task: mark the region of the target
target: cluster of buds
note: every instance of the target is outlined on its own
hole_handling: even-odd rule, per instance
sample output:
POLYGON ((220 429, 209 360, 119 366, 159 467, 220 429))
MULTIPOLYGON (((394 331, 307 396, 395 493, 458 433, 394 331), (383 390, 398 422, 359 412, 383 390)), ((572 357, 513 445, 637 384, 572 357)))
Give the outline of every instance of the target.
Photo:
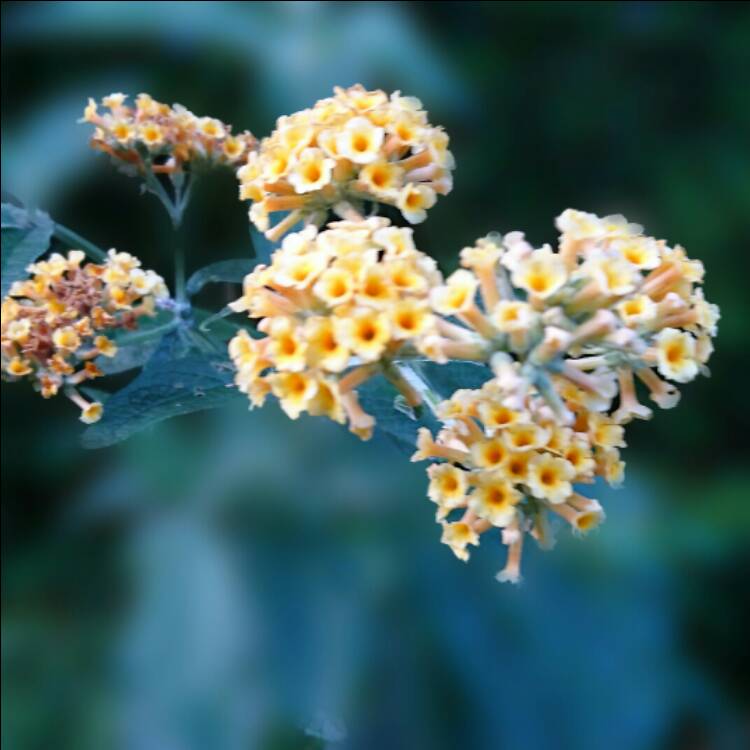
POLYGON ((558 251, 546 246, 535 250, 519 232, 482 240, 461 253, 462 268, 431 293, 434 310, 463 324, 468 333, 462 356, 492 363, 496 376, 479 392, 459 391, 437 411, 448 426, 434 441, 427 431, 421 433, 416 459, 443 458, 449 463, 430 466, 430 498, 438 504, 444 540, 460 559, 468 559, 467 545, 478 543, 479 535, 493 526, 503 528, 502 539, 509 547, 508 563, 498 578, 517 582, 523 533, 528 531, 543 544, 548 543, 547 510, 559 514, 581 533, 595 526, 603 515, 598 503, 574 493, 573 484, 591 482, 596 474, 617 485, 624 469, 617 449, 625 445, 623 426, 635 418, 649 419, 653 412, 637 399, 635 380, 640 380, 660 408, 675 407, 680 395, 674 383, 686 383, 706 368, 719 318, 718 307, 706 301, 701 287, 703 264, 688 258, 683 249, 644 235, 641 228, 620 216, 602 217, 568 209, 556 221, 561 233, 558 251), (464 510, 459 521, 445 522, 454 509, 464 510))
POLYGON ((358 85, 347 89, 336 88, 334 96, 319 101, 311 108, 279 118, 275 131, 261 142, 259 150, 248 153, 247 163, 238 170, 241 200, 251 200, 250 220, 274 242, 299 222, 322 226, 331 208, 342 218, 348 218, 349 206, 359 207, 364 200, 398 207, 406 220, 413 224, 423 221, 438 194, 445 195, 452 189, 453 156, 448 149, 448 136, 441 128, 430 125, 420 100, 396 92, 389 96, 381 90, 369 91, 358 85), (271 229, 270 213, 291 212, 271 229))
POLYGON ((198 117, 178 103, 172 106, 154 100, 150 95, 144 93, 137 95, 133 107, 126 105, 127 96, 121 93, 114 93, 103 98, 100 105, 90 97, 81 121, 95 125, 91 143, 93 147, 109 154, 120 163, 132 166, 141 171, 148 168, 157 173, 179 173, 187 162, 203 161, 215 164, 236 165, 246 154, 257 146, 257 141, 248 131, 232 136, 231 127, 213 117, 198 117))
POLYGON ((419 400, 391 362, 401 354, 419 352, 427 355, 435 347, 436 319, 429 307, 429 291, 443 280, 433 259, 415 249, 411 229, 392 227, 387 219, 376 217, 357 222, 337 221, 320 233, 314 225, 286 236, 280 248, 273 254, 270 266, 261 265, 244 279, 244 296, 231 305, 232 309, 260 320, 257 327, 264 336, 253 339, 245 329, 230 342, 229 351, 237 371, 236 382, 240 390, 248 394, 253 406, 261 406, 270 392, 280 399, 281 407, 293 419, 305 411, 343 423, 348 421, 351 431, 365 439, 371 435, 375 420, 363 411, 358 401, 356 388, 378 372, 384 374, 416 405, 419 400))
POLYGON ((127 253, 110 250, 104 264, 84 263, 85 255, 81 250, 72 250, 66 256, 56 253, 28 267, 29 279, 14 282, 2 303, 2 376, 12 380, 29 379, 44 398, 50 398, 62 390, 81 410, 81 422, 92 423, 99 420, 103 411, 101 403, 87 401, 75 387, 103 374, 94 361, 98 356, 113 357, 117 354, 116 343, 105 334, 117 328, 135 329, 141 316, 154 314, 157 300, 169 295, 162 278, 154 272, 142 270, 138 259, 127 253))

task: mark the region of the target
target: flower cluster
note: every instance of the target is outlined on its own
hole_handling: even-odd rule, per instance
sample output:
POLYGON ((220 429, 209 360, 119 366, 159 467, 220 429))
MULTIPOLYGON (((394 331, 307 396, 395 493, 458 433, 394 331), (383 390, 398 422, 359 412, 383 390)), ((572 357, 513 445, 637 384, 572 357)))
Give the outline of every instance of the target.
POLYGON ((81 421, 92 424, 102 416, 102 404, 88 401, 76 390, 76 386, 103 374, 94 361, 99 356, 114 357, 117 352, 116 343, 106 335, 108 331, 119 328, 131 329, 137 327, 140 316, 154 314, 157 299, 169 296, 162 277, 152 271, 142 270, 138 259, 127 253, 110 250, 104 264, 84 263, 85 255, 81 250, 72 250, 66 256, 56 253, 28 267, 30 278, 14 283, 2 303, 2 375, 13 380, 28 378, 45 399, 54 396, 61 390, 81 408, 81 421))
POLYGON ((703 369, 713 349, 712 338, 717 334, 718 307, 706 301, 701 287, 704 271, 701 262, 689 259, 683 248, 643 235, 642 228, 618 216, 603 218, 568 209, 556 220, 561 233, 559 248, 555 253, 549 245, 534 250, 519 231, 482 241, 460 253, 463 267, 432 293, 433 307, 440 314, 462 316, 477 338, 474 349, 465 353, 472 358, 489 359, 494 351, 508 351, 527 364, 527 375, 549 374, 563 400, 588 400, 607 410, 619 391, 618 422, 625 423, 634 418, 649 418, 652 412, 636 400, 633 375, 646 385, 654 402, 664 409, 676 405, 679 395, 677 388, 657 375, 679 384, 689 382, 703 369), (474 299, 478 288, 481 306, 474 299))
POLYGON ((126 104, 127 95, 114 93, 102 99, 101 104, 90 98, 84 112, 82 121, 96 126, 92 139, 92 146, 109 154, 120 162, 144 169, 146 159, 153 171, 169 173, 181 171, 184 164, 198 160, 230 165, 238 163, 246 154, 257 146, 257 140, 248 131, 232 136, 231 127, 213 117, 198 117, 180 104, 171 106, 154 100, 149 94, 138 94, 132 107, 126 104))
POLYGON ((434 442, 427 432, 422 432, 417 458, 444 458, 452 463, 430 466, 430 496, 439 506, 440 521, 454 508, 466 509, 460 521, 444 524, 443 539, 461 559, 468 559, 467 544, 477 544, 479 532, 499 525, 510 550, 508 566, 500 575, 501 580, 518 580, 522 531, 528 531, 543 541, 545 507, 561 515, 581 532, 596 524, 602 513, 597 503, 573 493, 572 484, 591 481, 595 473, 616 484, 624 469, 616 449, 624 446, 623 425, 635 418, 650 419, 652 411, 637 399, 635 380, 643 382, 653 402, 662 408, 675 407, 680 395, 674 383, 687 383, 705 368, 717 330, 719 309, 706 301, 702 290, 703 264, 688 258, 684 250, 643 234, 642 228, 619 216, 601 217, 568 209, 556 221, 561 233, 558 251, 546 246, 535 250, 519 232, 484 239, 461 252, 462 267, 430 293, 434 311, 464 325, 468 337, 460 349, 462 357, 491 362, 496 375, 480 393, 458 391, 438 412, 450 424, 434 442), (523 482, 517 479, 516 468, 526 473, 523 482), (494 497, 495 509, 488 507, 486 497, 494 497))
POLYGON ((419 100, 396 92, 389 97, 383 90, 369 91, 358 85, 347 89, 336 88, 334 96, 319 101, 311 108, 279 118, 275 131, 261 142, 259 150, 248 153, 247 163, 238 170, 241 199, 254 202, 250 210, 251 222, 271 240, 276 240, 300 221, 320 225, 324 224, 329 209, 333 208, 342 218, 347 218, 347 207, 369 201, 396 206, 409 223, 421 223, 439 194, 446 195, 452 188, 453 157, 448 149, 448 136, 443 130, 430 124, 419 100), (270 213, 290 211, 275 227, 270 228, 270 213))
POLYGON ((293 419, 303 412, 325 415, 338 422, 349 422, 351 430, 365 439, 370 435, 375 420, 360 408, 355 387, 380 371, 410 397, 410 390, 390 361, 400 353, 422 351, 427 357, 434 347, 436 320, 430 309, 428 294, 442 279, 434 260, 415 249, 411 229, 392 227, 387 219, 375 217, 360 222, 336 221, 321 233, 313 225, 286 237, 268 266, 259 266, 244 279, 244 296, 230 307, 260 320, 258 328, 264 337, 254 339, 244 329, 230 343, 229 351, 237 370, 236 385, 249 396, 253 405, 261 405, 269 392, 278 397, 285 412, 293 419))
POLYGON ((420 429, 417 451, 411 460, 440 459, 428 467, 429 484, 428 497, 438 506, 437 519, 443 529, 442 539, 460 560, 469 560, 468 545, 479 545, 480 534, 499 528, 499 537, 508 548, 508 562, 497 579, 518 582, 524 533, 529 533, 546 549, 552 544, 549 514, 561 516, 578 532, 585 532, 597 526, 604 516, 601 504, 574 491, 574 484, 591 484, 598 475, 614 486, 621 482, 624 468, 618 449, 625 446, 624 428, 607 415, 571 402, 574 418, 570 425, 562 425, 543 395, 520 375, 521 365, 503 356, 494 358, 495 377, 478 390, 459 390, 439 406, 436 413, 446 426, 434 439, 427 428, 420 429))

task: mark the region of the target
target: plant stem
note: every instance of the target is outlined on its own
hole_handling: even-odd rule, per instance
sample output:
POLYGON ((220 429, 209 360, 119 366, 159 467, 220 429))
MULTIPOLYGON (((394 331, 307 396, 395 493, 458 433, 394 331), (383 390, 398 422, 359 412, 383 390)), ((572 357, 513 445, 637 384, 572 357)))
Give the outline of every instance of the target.
POLYGON ((178 303, 184 303, 187 301, 186 288, 185 256, 180 228, 180 225, 176 223, 175 228, 174 255, 175 275, 175 298, 178 303))
POLYGON ((173 250, 174 254, 174 269, 175 273, 174 292, 176 301, 181 304, 187 303, 184 238, 180 232, 184 213, 190 198, 192 183, 190 176, 182 179, 185 175, 181 175, 180 181, 173 180, 174 198, 171 197, 157 175, 156 176, 148 164, 144 174, 146 189, 154 194, 160 201, 166 210, 172 224, 175 235, 173 250))
POLYGON ((107 260, 107 253, 91 242, 87 240, 72 230, 56 222, 54 227, 53 236, 65 244, 72 248, 78 248, 83 250, 93 259, 100 262, 107 260))
POLYGON ((419 370, 419 364, 415 362, 404 364, 394 362, 393 366, 406 383, 421 397, 421 401, 437 416, 437 407, 443 400, 439 394, 434 391, 422 376, 419 370))

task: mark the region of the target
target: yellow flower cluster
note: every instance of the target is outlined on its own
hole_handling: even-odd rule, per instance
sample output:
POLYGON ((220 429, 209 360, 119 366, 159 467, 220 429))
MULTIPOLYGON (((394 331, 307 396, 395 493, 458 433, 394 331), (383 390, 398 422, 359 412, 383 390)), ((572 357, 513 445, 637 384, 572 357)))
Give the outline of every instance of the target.
POLYGON ((618 216, 602 218, 570 209, 556 219, 561 234, 558 252, 547 245, 535 250, 519 231, 501 238, 485 239, 461 252, 462 269, 453 274, 442 288, 433 291, 433 308, 442 314, 460 316, 478 338, 471 358, 488 359, 494 351, 508 351, 532 367, 551 373, 560 396, 600 403, 605 410, 619 393, 619 407, 614 415, 620 423, 651 416, 650 410, 636 401, 633 374, 646 385, 655 403, 665 409, 676 405, 679 395, 675 387, 656 375, 680 384, 690 381, 703 369, 710 355, 719 317, 718 307, 706 301, 701 286, 705 269, 699 261, 688 259, 684 249, 642 234, 642 228, 618 216), (474 300, 476 288, 480 291, 481 307, 474 300))
MULTIPOLYGON (((478 544, 479 534, 493 526, 503 527, 503 539, 510 547, 508 566, 498 576, 503 580, 517 580, 523 530, 544 541, 546 510, 553 510, 582 532, 597 524, 602 515, 599 504, 575 494, 572 484, 592 481, 595 474, 617 484, 624 470, 617 448, 625 446, 622 426, 635 418, 648 419, 653 413, 637 399, 635 379, 642 380, 658 407, 673 408, 680 397, 674 383, 687 383, 705 368, 717 330, 719 309, 706 301, 701 287, 703 264, 688 258, 684 250, 643 234, 642 229, 619 216, 603 217, 567 209, 556 221, 561 233, 558 251, 546 246, 535 250, 519 232, 482 240, 460 253, 463 267, 430 293, 433 310, 462 324, 468 337, 461 347, 462 357, 490 362, 496 374, 480 392, 459 391, 437 412, 449 425, 434 442, 427 431, 422 432, 416 458, 442 458, 450 463, 430 466, 430 498, 439 505, 438 517, 444 525, 443 541, 462 559, 468 559, 467 544, 478 544), (457 522, 444 521, 452 510, 461 508, 464 512, 457 522)), ((456 343, 447 356, 455 357, 456 343)))
POLYGON ((261 142, 259 150, 248 153, 247 163, 238 170, 241 200, 251 200, 250 219, 269 239, 276 240, 300 221, 321 226, 325 221, 330 208, 346 219, 349 205, 370 201, 396 206, 411 224, 422 222, 438 195, 446 195, 452 188, 453 157, 448 148, 449 137, 441 128, 430 125, 420 100, 395 92, 389 96, 381 90, 369 91, 358 85, 348 89, 336 88, 334 96, 320 100, 311 108, 279 118, 275 131, 261 142), (291 211, 288 216, 271 229, 270 214, 279 211, 291 211))
POLYGON ((151 161, 158 158, 160 163, 150 166, 153 171, 166 173, 179 172, 185 163, 200 160, 223 164, 235 164, 258 145, 256 139, 248 131, 232 136, 231 127, 213 117, 198 117, 180 104, 171 106, 154 100, 149 94, 138 94, 132 107, 126 104, 127 95, 114 93, 102 99, 101 104, 90 98, 81 121, 97 126, 92 137, 92 146, 107 153, 121 161, 143 169, 145 156, 151 161))
POLYGON ((520 579, 521 552, 525 533, 531 534, 541 546, 548 547, 552 544, 549 520, 550 512, 564 518, 576 531, 584 533, 597 526, 605 515, 599 502, 576 493, 574 484, 591 484, 598 475, 614 486, 622 481, 624 466, 618 450, 624 446, 624 428, 605 414, 590 410, 581 404, 569 403, 575 417, 569 426, 561 423, 543 396, 522 377, 520 364, 503 357, 495 360, 496 377, 477 390, 460 390, 436 409, 445 426, 435 439, 425 427, 420 430, 416 452, 411 460, 440 459, 428 467, 429 484, 428 497, 438 506, 437 519, 443 528, 442 539, 461 561, 469 558, 468 545, 478 545, 481 534, 499 528, 499 537, 508 548, 508 564, 498 575, 498 580, 516 582, 520 579))
POLYGON ((403 352, 422 352, 428 357, 436 334, 436 320, 429 307, 428 291, 442 280, 434 260, 415 249, 411 229, 392 227, 387 219, 375 217, 360 222, 335 221, 322 233, 313 226, 286 236, 280 248, 273 254, 270 266, 259 266, 244 279, 244 296, 231 305, 232 309, 261 319, 257 327, 264 337, 254 339, 244 329, 230 343, 229 352, 237 370, 236 383, 249 396, 253 405, 262 405, 269 392, 278 397, 285 412, 293 419, 303 412, 321 414, 341 423, 348 420, 351 430, 365 439, 371 435, 374 421, 359 405, 355 388, 365 380, 380 371, 409 396, 411 392, 388 361, 403 352))
POLYGON ((56 253, 28 267, 30 278, 14 283, 2 303, 2 376, 14 380, 28 378, 45 398, 55 396, 61 388, 68 397, 81 408, 81 422, 95 423, 102 415, 102 403, 86 401, 74 387, 103 374, 94 362, 97 356, 114 357, 117 352, 116 344, 104 333, 115 328, 134 329, 142 315, 154 315, 156 300, 169 295, 161 276, 152 271, 142 270, 138 259, 127 253, 110 250, 104 264, 84 263, 85 253, 79 250, 72 250, 66 256, 56 253))

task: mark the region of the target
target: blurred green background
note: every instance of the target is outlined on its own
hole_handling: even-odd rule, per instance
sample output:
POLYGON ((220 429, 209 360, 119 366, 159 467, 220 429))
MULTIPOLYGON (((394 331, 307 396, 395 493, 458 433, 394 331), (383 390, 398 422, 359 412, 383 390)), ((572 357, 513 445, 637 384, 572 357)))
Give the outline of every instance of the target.
MULTIPOLYGON (((620 492, 600 490, 609 521, 585 542, 563 534, 555 552, 526 551, 524 584, 518 589, 494 582, 503 551, 489 542, 463 566, 439 542, 422 466, 412 464, 384 437, 363 445, 334 425, 306 418, 292 424, 272 405, 251 414, 242 408, 199 414, 164 423, 116 448, 92 453, 79 448, 80 424, 64 399, 44 402, 22 386, 2 385, 2 597, 3 749, 147 750, 333 748, 701 749, 747 747, 750 700, 748 629, 750 486, 747 455, 748 233, 750 226, 750 6, 746 3, 203 3, 4 3, 2 7, 2 187, 101 245, 133 252, 168 276, 168 225, 158 203, 87 148, 87 128, 75 124, 87 96, 144 91, 264 135, 279 115, 307 106, 337 85, 363 84, 420 96, 434 121, 447 127, 457 161, 456 187, 416 230, 418 245, 451 271, 459 249, 490 230, 525 230, 535 244, 555 240, 553 218, 567 206, 602 213, 622 212, 706 262, 706 295, 723 309, 711 377, 685 386, 680 407, 630 427, 626 485, 620 492)), ((199 186, 188 216, 191 268, 250 252, 247 222, 231 173, 210 174, 199 186)), ((206 294, 205 305, 221 306, 236 290, 226 286, 206 294)))

